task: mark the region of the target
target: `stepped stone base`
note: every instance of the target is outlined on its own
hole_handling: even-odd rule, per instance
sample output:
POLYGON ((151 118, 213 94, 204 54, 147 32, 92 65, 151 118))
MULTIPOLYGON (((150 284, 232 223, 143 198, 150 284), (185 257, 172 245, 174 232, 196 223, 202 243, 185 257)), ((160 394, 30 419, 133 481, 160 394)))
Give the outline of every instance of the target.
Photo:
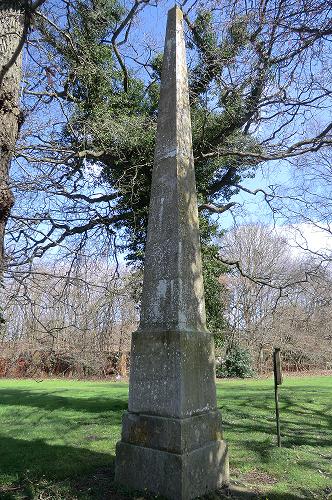
POLYGON ((227 447, 222 435, 221 417, 216 405, 216 396, 214 372, 214 353, 213 338, 209 332, 191 331, 148 331, 142 330, 134 333, 132 339, 131 368, 128 411, 123 416, 121 442, 117 443, 116 458, 115 480, 129 490, 146 491, 174 500, 189 500, 213 491, 228 483, 229 477, 227 447))
POLYGON ((115 480, 130 490, 148 491, 172 500, 188 500, 215 490, 228 483, 229 478, 227 444, 222 440, 220 415, 218 410, 186 418, 172 418, 126 412, 123 418, 122 441, 117 444, 115 480))
POLYGON ((115 476, 115 480, 129 489, 143 492, 148 491, 172 500, 189 500, 215 490, 228 483, 229 477, 227 447, 224 441, 215 441, 207 444, 190 452, 179 454, 135 445, 123 442, 118 442, 116 452, 117 458, 115 476))

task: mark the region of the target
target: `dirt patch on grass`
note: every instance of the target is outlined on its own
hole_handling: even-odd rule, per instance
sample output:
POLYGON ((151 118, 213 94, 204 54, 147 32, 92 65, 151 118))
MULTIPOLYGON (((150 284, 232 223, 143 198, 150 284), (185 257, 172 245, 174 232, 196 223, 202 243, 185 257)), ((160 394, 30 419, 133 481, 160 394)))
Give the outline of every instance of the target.
POLYGON ((243 475, 241 479, 244 483, 248 483, 251 485, 259 486, 260 485, 272 485, 277 483, 278 482, 277 478, 274 477, 264 472, 253 470, 243 475))

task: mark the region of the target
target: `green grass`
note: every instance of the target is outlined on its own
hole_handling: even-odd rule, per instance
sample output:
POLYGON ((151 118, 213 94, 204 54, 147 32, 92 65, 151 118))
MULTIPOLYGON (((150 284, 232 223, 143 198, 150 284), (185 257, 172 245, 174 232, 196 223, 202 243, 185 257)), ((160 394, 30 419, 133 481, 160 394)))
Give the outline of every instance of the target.
MULTIPOLYGON (((51 380, 39 382, 28 380, 10 380, 0 379, 0 499, 28 499, 112 499, 129 498, 116 490, 112 482, 116 441, 120 438, 121 416, 127 405, 127 384, 121 383, 68 381, 64 380, 51 380)), ((249 492, 258 492, 260 497, 269 499, 328 498, 332 491, 332 377, 305 377, 301 378, 287 378, 281 388, 280 404, 282 437, 282 449, 276 448, 274 410, 273 380, 222 381, 217 384, 219 406, 222 410, 225 438, 229 445, 232 483, 241 485, 246 491, 240 498, 248 498, 249 492)), ((222 498, 212 494, 211 498, 222 498)))
POLYGON ((332 498, 332 377, 305 377, 301 378, 286 378, 280 389, 280 403, 282 448, 276 447, 273 380, 259 380, 222 382, 218 384, 218 398, 222 412, 224 422, 225 438, 229 444, 232 478, 256 490, 268 492, 268 498, 292 499, 299 498, 332 498))

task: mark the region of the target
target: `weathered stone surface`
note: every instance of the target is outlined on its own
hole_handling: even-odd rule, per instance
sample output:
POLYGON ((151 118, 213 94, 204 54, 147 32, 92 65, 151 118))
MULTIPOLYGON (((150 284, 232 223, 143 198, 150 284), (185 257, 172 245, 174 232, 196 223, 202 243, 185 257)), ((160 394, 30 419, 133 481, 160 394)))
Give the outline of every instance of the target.
POLYGON ((186 453, 205 445, 209 442, 220 440, 222 439, 221 418, 219 411, 210 412, 186 418, 168 418, 152 415, 138 414, 127 412, 124 414, 122 424, 122 442, 153 448, 179 454, 186 453))
POLYGON ((175 7, 169 11, 164 56, 155 158, 152 182, 140 327, 133 335, 132 344, 128 410, 123 419, 122 440, 117 446, 115 480, 130 489, 148 491, 176 500, 188 500, 216 489, 228 481, 228 461, 226 444, 222 440, 220 416, 216 404, 214 348, 212 335, 206 330, 206 322, 193 157, 192 149, 187 74, 181 10, 175 7))
POLYGON ((117 444, 117 463, 116 474, 117 480, 129 489, 141 491, 148 491, 172 500, 189 500, 205 494, 212 490, 216 490, 228 482, 229 473, 228 469, 227 448, 224 441, 214 441, 188 453, 178 454, 130 444, 122 442, 117 444))
POLYGON ((145 258, 145 268, 141 309, 140 329, 162 329, 201 331, 206 330, 206 324, 198 220, 197 204, 192 144, 186 61, 181 9, 174 8, 169 11, 163 65, 154 168, 152 181, 148 231, 145 258))
POLYGON ((132 344, 131 373, 129 393, 129 411, 182 418, 216 409, 216 399, 214 365, 214 349, 212 336, 206 332, 152 331, 138 331, 133 334, 132 344))

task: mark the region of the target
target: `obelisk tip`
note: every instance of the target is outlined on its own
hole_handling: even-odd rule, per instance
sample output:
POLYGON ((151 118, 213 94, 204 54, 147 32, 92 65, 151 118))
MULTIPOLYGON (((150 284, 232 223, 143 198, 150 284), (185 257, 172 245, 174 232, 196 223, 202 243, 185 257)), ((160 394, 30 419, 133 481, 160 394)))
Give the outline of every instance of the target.
POLYGON ((174 13, 177 19, 181 21, 183 20, 183 13, 182 9, 177 5, 179 4, 175 4, 174 7, 173 7, 168 11, 168 15, 169 17, 174 13))

